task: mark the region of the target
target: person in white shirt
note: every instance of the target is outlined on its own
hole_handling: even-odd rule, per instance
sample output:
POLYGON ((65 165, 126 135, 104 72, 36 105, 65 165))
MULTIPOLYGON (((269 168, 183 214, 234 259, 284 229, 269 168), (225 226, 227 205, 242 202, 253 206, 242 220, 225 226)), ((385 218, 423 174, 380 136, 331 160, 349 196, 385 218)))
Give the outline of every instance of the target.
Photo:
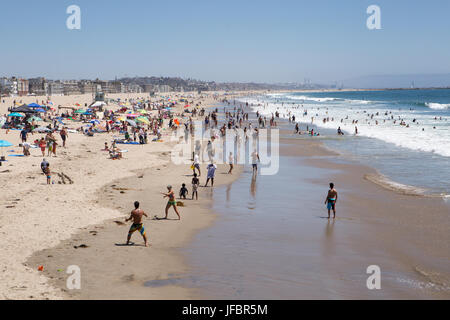
POLYGON ((260 162, 259 154, 258 154, 255 149, 255 151, 254 151, 251 156, 252 158, 252 164, 253 174, 257 173, 258 170, 257 163, 260 162))
POLYGON ((199 178, 201 176, 200 163, 199 155, 196 153, 194 156, 194 161, 192 166, 193 168, 193 174, 197 173, 195 172, 196 168, 198 170, 198 174, 199 178))
POLYGON ((230 166, 228 174, 232 174, 234 159, 232 152, 230 152, 229 155, 229 166, 230 166))

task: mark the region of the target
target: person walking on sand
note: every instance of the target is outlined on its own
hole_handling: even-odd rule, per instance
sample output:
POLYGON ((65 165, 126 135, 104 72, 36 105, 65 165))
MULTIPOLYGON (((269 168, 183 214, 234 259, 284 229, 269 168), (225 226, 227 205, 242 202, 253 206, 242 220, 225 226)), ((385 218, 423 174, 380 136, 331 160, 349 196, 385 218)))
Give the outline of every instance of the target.
POLYGON ((330 191, 329 189, 325 202, 326 206, 327 204, 328 215, 328 219, 330 219, 330 211, 333 210, 333 218, 337 217, 336 216, 336 208, 335 208, 338 197, 338 194, 335 188, 334 187, 334 183, 330 183, 330 191))
POLYGON ((168 193, 162 193, 164 196, 164 198, 168 197, 169 199, 165 209, 165 218, 163 219, 167 219, 168 217, 168 211, 172 205, 178 217, 178 220, 181 220, 181 218, 177 208, 177 203, 175 197, 175 195, 173 189, 171 185, 169 185, 168 187, 167 185, 168 193))
POLYGON ((44 173, 46 175, 47 181, 47 185, 50 185, 51 183, 51 176, 50 165, 48 164, 46 168, 45 166, 44 173))
POLYGON ((66 145, 66 140, 68 136, 67 132, 65 127, 64 126, 60 132, 60 135, 63 142, 63 146, 65 149, 66 145))
POLYGON ((41 165, 41 169, 43 173, 44 175, 45 173, 45 169, 49 166, 49 162, 47 162, 47 161, 44 157, 43 162, 42 160, 40 167, 41 165))
POLYGON ((136 200, 134 204, 135 209, 131 211, 131 213, 130 217, 125 220, 127 222, 133 220, 133 223, 130 228, 128 233, 126 245, 129 245, 132 234, 136 231, 140 232, 143 238, 145 243, 145 247, 147 247, 148 243, 144 226, 143 227, 142 218, 143 216, 148 217, 148 215, 141 209, 139 209, 140 203, 136 200))
POLYGON ((205 186, 206 188, 207 186, 209 181, 211 180, 211 187, 214 187, 214 182, 215 172, 217 168, 217 167, 212 161, 207 167, 207 180, 205 186))
POLYGON ((192 200, 194 199, 194 195, 196 196, 196 200, 198 200, 198 188, 200 184, 200 180, 197 178, 197 174, 195 173, 194 172, 194 176, 192 180, 192 200))
POLYGON ((193 173, 195 176, 196 172, 196 168, 198 171, 198 176, 201 176, 200 163, 200 159, 198 154, 196 153, 194 156, 194 161, 192 166, 193 170, 193 173))
POLYGON ((258 162, 260 162, 260 158, 259 155, 256 150, 251 154, 252 160, 252 165, 253 175, 257 173, 258 169, 258 162))
POLYGON ((230 168, 229 169, 228 174, 232 174, 234 159, 232 152, 230 152, 229 155, 229 164, 230 168))
POLYGON ((57 157, 56 150, 58 143, 54 140, 52 144, 52 150, 54 157, 57 157))
POLYGON ((47 146, 46 143, 45 138, 44 140, 43 136, 39 142, 39 146, 41 150, 43 158, 45 155, 45 151, 47 146))

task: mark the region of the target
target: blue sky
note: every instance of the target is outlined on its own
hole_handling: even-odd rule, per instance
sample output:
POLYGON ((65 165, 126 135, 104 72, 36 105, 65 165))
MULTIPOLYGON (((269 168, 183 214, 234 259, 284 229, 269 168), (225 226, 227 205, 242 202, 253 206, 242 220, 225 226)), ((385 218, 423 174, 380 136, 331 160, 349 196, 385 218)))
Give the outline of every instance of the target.
POLYGON ((115 77, 154 75, 190 77, 205 80, 275 82, 302 81, 306 77, 315 82, 327 83, 368 75, 391 74, 429 74, 450 73, 450 0, 415 1, 397 0, 393 1, 377 0, 256 1, 244 0, 210 1, 198 0, 185 1, 119 0, 30 0, 18 2, 3 1, 0 13, 0 39, 2 49, 0 53, 0 75, 29 77, 41 75, 51 78, 100 78, 111 79, 115 77), (381 7, 382 30, 368 30, 366 26, 366 8, 373 3, 381 7), (67 7, 73 4, 81 6, 81 30, 66 29, 67 7))

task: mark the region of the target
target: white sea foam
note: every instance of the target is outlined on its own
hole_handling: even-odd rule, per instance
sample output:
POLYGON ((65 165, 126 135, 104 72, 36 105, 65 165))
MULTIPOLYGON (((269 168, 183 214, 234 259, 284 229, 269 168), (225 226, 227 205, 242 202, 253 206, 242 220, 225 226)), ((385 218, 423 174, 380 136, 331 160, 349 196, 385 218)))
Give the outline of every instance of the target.
POLYGON ((308 101, 323 102, 336 101, 341 99, 325 97, 323 98, 314 97, 304 96, 293 95, 289 95, 284 97, 294 100, 308 101))
POLYGON ((426 106, 432 109, 439 110, 441 110, 450 109, 450 104, 444 104, 428 102, 429 103, 425 103, 426 106))
POLYGON ((356 108, 356 104, 349 105, 344 101, 327 105, 306 105, 302 108, 279 103, 268 102, 263 99, 253 98, 248 98, 243 101, 254 105, 253 110, 269 117, 278 110, 282 118, 289 118, 289 112, 296 117, 296 122, 307 124, 311 124, 311 117, 315 117, 313 123, 319 127, 332 129, 336 131, 339 126, 346 134, 353 134, 355 129, 355 124, 352 124, 352 120, 358 120, 357 126, 359 135, 374 138, 406 148, 413 150, 433 153, 450 158, 450 119, 435 120, 433 114, 425 114, 413 111, 407 112, 400 110, 391 110, 388 116, 385 116, 386 106, 381 106, 374 105, 364 113, 365 107, 356 108), (399 119, 403 119, 410 127, 401 126, 399 119), (333 118, 335 120, 323 123, 323 118, 333 118), (380 114, 372 119, 366 115, 379 113, 380 114), (305 109, 308 110, 308 115, 304 117, 303 113, 305 109), (390 116, 394 116, 396 123, 394 124, 390 116), (374 123, 378 119, 378 126, 374 123), (416 118, 416 122, 412 121, 416 118))

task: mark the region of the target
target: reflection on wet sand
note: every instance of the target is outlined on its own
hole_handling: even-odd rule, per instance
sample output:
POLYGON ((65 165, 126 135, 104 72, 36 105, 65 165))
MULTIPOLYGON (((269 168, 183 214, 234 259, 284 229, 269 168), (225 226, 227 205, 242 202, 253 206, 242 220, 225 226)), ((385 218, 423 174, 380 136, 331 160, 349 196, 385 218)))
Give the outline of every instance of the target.
POLYGON ((324 251, 323 253, 325 256, 329 256, 331 254, 335 254, 335 241, 333 233, 334 233, 335 221, 335 219, 328 219, 327 223, 325 227, 325 235, 322 242, 324 251))

